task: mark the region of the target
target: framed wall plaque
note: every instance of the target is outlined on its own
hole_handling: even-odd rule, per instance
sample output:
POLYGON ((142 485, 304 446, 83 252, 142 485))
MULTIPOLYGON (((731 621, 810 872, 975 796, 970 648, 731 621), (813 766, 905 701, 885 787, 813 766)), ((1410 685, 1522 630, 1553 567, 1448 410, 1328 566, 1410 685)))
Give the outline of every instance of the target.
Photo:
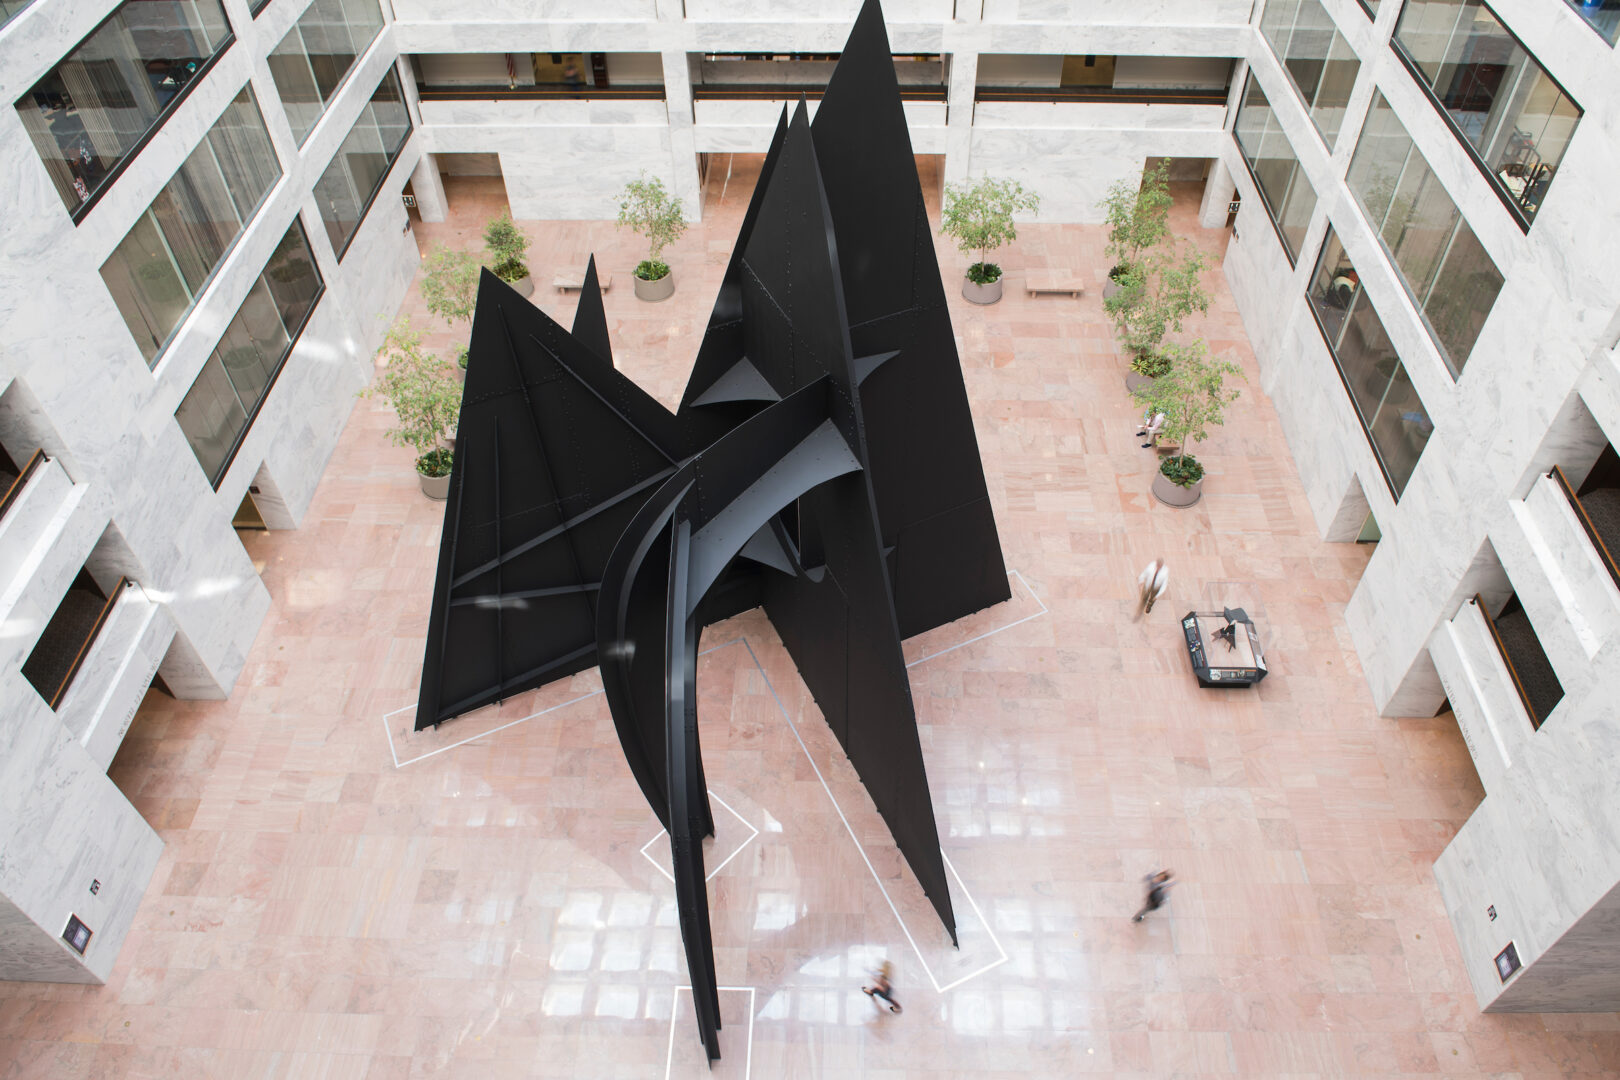
POLYGON ((1501 982, 1506 983, 1522 966, 1514 943, 1510 942, 1503 951, 1495 957, 1495 963, 1501 982))
POLYGON ((75 914, 70 914, 69 920, 62 934, 62 938, 80 955, 84 954, 93 933, 75 914))

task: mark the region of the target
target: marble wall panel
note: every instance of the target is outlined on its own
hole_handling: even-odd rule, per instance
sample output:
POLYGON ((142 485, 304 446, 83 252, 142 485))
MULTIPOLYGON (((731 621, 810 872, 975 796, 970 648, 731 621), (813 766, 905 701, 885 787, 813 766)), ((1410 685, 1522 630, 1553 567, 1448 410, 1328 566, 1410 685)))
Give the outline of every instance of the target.
POLYGON ((986 174, 1013 178, 1041 196, 1040 221, 1100 223, 1104 217, 1098 205, 1114 182, 1141 174, 1148 156, 1206 158, 1218 155, 1224 136, 1220 130, 1125 130, 1053 128, 985 128, 973 128, 970 155, 970 173, 974 176, 986 174))
MULTIPOLYGON (((1159 25, 1182 26, 1206 23, 1239 26, 1247 24, 1252 5, 1241 0, 1094 0, 1085 5, 1084 18, 1089 21, 1133 25, 1159 25)), ((1075 19, 1074 5, 1068 0, 982 0, 983 19, 987 21, 1066 21, 1075 19)))

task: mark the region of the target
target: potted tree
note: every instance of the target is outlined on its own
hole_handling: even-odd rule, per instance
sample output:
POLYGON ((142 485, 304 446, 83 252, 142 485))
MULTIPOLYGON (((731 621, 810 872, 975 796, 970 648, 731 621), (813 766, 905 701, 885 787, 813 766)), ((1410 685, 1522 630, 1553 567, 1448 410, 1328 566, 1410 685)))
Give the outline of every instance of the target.
POLYGON ((1168 237, 1168 214, 1172 200, 1168 186, 1168 159, 1161 159, 1159 166, 1145 173, 1139 183, 1133 186, 1127 178, 1116 182, 1099 205, 1105 212, 1105 221, 1109 228, 1106 250, 1113 262, 1103 294, 1105 302, 1126 287, 1125 276, 1141 262, 1144 252, 1151 250, 1168 237))
POLYGON ((412 327, 408 317, 401 317, 389 330, 377 355, 387 363, 374 384, 361 391, 362 398, 379 394, 387 400, 395 412, 398 424, 387 432, 395 445, 412 447, 417 453, 416 466, 422 491, 429 499, 447 499, 453 456, 446 438, 457 422, 462 396, 461 387, 449 376, 442 361, 422 348, 422 334, 412 327))
POLYGON ((487 222, 484 232, 486 251, 491 261, 491 270, 503 281, 510 285, 522 296, 529 297, 533 292, 533 282, 524 257, 530 241, 512 220, 508 211, 503 210, 502 215, 487 222))
MULTIPOLYGON (((476 308, 476 297, 480 265, 470 253, 438 245, 424 258, 420 281, 423 299, 430 313, 441 318, 454 330, 459 323, 470 324, 476 308)), ((464 381, 468 352, 466 343, 457 346, 454 371, 458 381, 464 381)))
POLYGON ((1120 291, 1103 301, 1105 310, 1114 320, 1121 339, 1132 356, 1131 368, 1126 377, 1127 389, 1133 391, 1144 381, 1159 377, 1168 365, 1158 349, 1169 331, 1181 332, 1185 319, 1194 312, 1207 312, 1210 300, 1200 281, 1206 262, 1201 251, 1192 248, 1179 263, 1155 253, 1142 254, 1122 275, 1120 291))
POLYGON ((1244 378, 1241 369, 1232 361, 1209 357, 1204 341, 1195 339, 1190 345, 1168 344, 1161 350, 1170 363, 1163 373, 1134 392, 1137 401, 1148 412, 1164 414, 1165 422, 1160 436, 1178 450, 1161 460, 1151 491, 1161 502, 1174 507, 1188 507, 1200 500, 1204 466, 1187 450, 1191 444, 1206 439, 1208 426, 1224 424, 1224 408, 1239 396, 1240 390, 1224 386, 1228 377, 1244 378))
POLYGON ((678 239, 687 227, 679 199, 666 190, 662 181, 643 172, 639 179, 626 183, 617 224, 645 237, 649 244, 648 257, 639 263, 633 273, 635 296, 644 301, 661 301, 673 294, 674 286, 671 268, 658 257, 663 249, 678 239))
POLYGON ((1014 216, 1017 211, 1038 212, 1039 195, 1025 191, 1019 182, 985 176, 972 183, 946 186, 944 198, 941 232, 957 241, 960 250, 969 255, 977 254, 977 260, 967 268, 962 291, 964 297, 974 304, 992 304, 1003 296, 1002 268, 987 259, 989 252, 1017 238, 1014 216))

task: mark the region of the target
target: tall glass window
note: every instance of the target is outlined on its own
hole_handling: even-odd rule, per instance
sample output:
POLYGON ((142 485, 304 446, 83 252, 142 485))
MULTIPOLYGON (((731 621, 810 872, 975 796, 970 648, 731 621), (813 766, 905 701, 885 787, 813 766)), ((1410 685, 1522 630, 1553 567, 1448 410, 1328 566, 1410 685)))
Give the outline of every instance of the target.
POLYGON ((376 0, 315 0, 268 57, 271 71, 298 143, 302 144, 358 57, 382 29, 381 10, 376 0))
POLYGON ((16 102, 16 108, 66 207, 78 217, 188 90, 214 57, 233 39, 219 0, 126 0, 91 35, 16 102))
POLYGON ((1401 496, 1434 427, 1359 280, 1359 276, 1334 232, 1329 228, 1308 292, 1309 303, 1395 497, 1401 496))
POLYGON ((1351 162, 1346 182, 1368 214, 1454 375, 1460 375, 1503 283, 1503 277, 1381 93, 1376 95, 1351 162))
POLYGON ((315 186, 314 192, 333 248, 341 258, 411 130, 396 73, 390 68, 332 161, 315 186))
POLYGON ((1296 261, 1317 198, 1261 87, 1250 74, 1234 127, 1234 135, 1278 232, 1291 264, 1296 261))
POLYGON ((1620 0, 1566 0, 1579 14, 1611 44, 1615 43, 1617 36, 1620 31, 1620 0))
POLYGON ((1261 30, 1304 98, 1308 111, 1330 148, 1339 132, 1359 67, 1359 60, 1319 0, 1269 0, 1261 21, 1261 30))
POLYGON ((0 0, 0 27, 6 24, 11 18, 29 5, 33 0, 0 0))
POLYGON ((156 360, 281 171, 251 88, 245 86, 99 270, 149 366, 156 360))
POLYGON ((296 217, 175 414, 210 482, 217 487, 290 352, 324 287, 300 221, 296 217))
POLYGON ((1444 115, 1527 227, 1539 208, 1583 113, 1481 0, 1408 0, 1396 26, 1394 42, 1444 115))

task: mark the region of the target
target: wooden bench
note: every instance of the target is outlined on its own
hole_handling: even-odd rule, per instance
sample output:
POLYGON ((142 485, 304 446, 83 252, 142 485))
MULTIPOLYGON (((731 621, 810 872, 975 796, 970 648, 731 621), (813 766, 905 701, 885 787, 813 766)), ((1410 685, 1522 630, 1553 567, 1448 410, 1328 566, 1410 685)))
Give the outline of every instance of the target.
MULTIPOLYGON (((580 290, 583 286, 585 275, 585 268, 581 268, 574 270, 562 271, 555 275, 553 285, 561 293, 570 290, 580 290)), ((606 292, 610 290, 612 282, 612 273, 598 269, 598 276, 599 285, 602 292, 606 292)))
POLYGON ((1032 270, 1026 273, 1026 293, 1031 296, 1043 293, 1067 293, 1078 299, 1084 291, 1084 282, 1078 275, 1067 269, 1032 270))

